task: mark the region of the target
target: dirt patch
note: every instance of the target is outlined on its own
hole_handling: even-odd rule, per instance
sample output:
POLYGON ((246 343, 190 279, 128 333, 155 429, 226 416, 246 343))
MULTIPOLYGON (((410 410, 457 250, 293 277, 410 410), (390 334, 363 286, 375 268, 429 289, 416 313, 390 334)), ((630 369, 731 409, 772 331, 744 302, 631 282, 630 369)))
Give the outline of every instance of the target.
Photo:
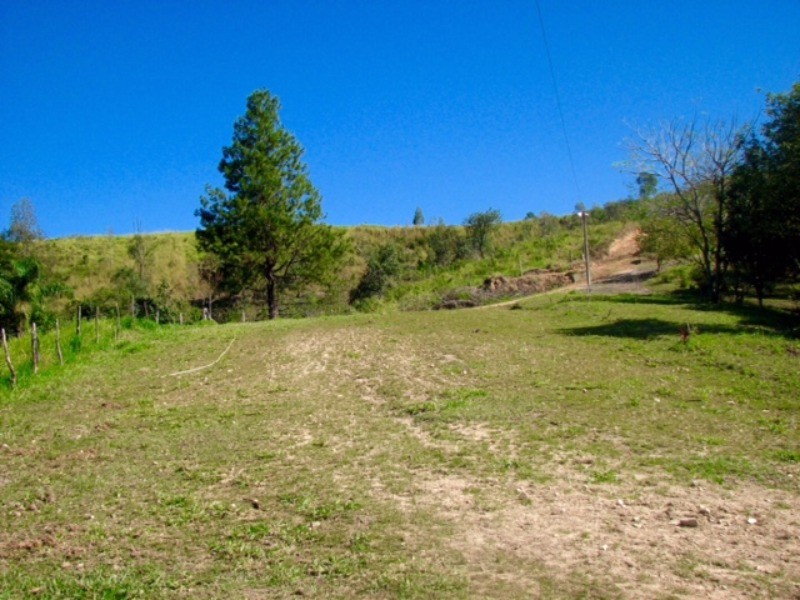
MULTIPOLYGON (((606 294, 633 293, 649 293, 644 284, 657 273, 655 263, 644 259, 640 255, 640 250, 638 240, 640 233, 639 228, 627 232, 612 242, 605 258, 593 261, 591 265, 592 287, 592 292, 606 294)), ((585 276, 582 270, 576 270, 576 279, 575 288, 586 288, 585 276)))
MULTIPOLYGON (((571 271, 532 270, 520 277, 495 276, 486 280, 482 287, 471 291, 471 297, 466 300, 444 300, 440 308, 498 307, 514 304, 522 297, 561 290, 566 291, 586 289, 586 279, 583 263, 575 263, 571 271), (512 296, 517 298, 503 302, 487 304, 495 299, 502 298, 512 296)), ((627 232, 612 242, 605 256, 591 262, 592 293, 609 294, 631 293, 638 294, 650 293, 645 284, 657 273, 655 263, 641 258, 638 240, 640 232, 637 228, 627 232)))
POLYGON ((573 573, 581 573, 613 586, 629 598, 648 598, 669 594, 686 597, 713 598, 794 597, 800 592, 800 545, 798 516, 789 508, 795 500, 789 493, 744 485, 730 491, 716 486, 684 488, 650 489, 628 486, 577 486, 569 483, 580 476, 574 473, 553 484, 541 485, 516 481, 473 480, 464 476, 421 474, 413 498, 396 498, 402 510, 431 510, 456 526, 448 543, 467 558, 473 578, 502 577, 501 573, 489 575, 480 565, 492 563, 492 557, 513 555, 516 560, 531 567, 516 574, 516 581, 536 588, 536 565, 543 565, 548 577, 568 582, 573 573))
POLYGON ((504 295, 519 294, 526 295, 540 293, 574 283, 576 277, 571 273, 560 272, 545 270, 531 270, 520 277, 510 278, 499 276, 489 278, 484 281, 482 291, 489 294, 498 295, 504 295))
POLYGON ((627 232, 612 242, 609 247, 607 254, 607 259, 614 259, 628 257, 637 255, 640 249, 638 239, 641 233, 638 228, 627 232))

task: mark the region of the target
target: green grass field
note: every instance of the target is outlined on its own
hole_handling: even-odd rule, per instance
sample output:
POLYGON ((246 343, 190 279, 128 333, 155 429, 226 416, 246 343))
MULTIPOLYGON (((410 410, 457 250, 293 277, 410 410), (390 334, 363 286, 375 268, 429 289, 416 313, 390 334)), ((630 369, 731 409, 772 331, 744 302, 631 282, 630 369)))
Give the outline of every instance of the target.
POLYGON ((363 315, 220 326, 127 330, 90 352, 91 341, 63 367, 51 364, 38 377, 26 376, 16 390, 0 390, 0 598, 265 598, 302 597, 337 598, 565 598, 796 597, 800 591, 800 528, 797 510, 800 487, 800 328, 789 314, 748 309, 711 310, 683 297, 665 295, 600 297, 560 293, 528 299, 511 308, 363 315), (687 323, 695 331, 684 344, 678 330, 687 323))

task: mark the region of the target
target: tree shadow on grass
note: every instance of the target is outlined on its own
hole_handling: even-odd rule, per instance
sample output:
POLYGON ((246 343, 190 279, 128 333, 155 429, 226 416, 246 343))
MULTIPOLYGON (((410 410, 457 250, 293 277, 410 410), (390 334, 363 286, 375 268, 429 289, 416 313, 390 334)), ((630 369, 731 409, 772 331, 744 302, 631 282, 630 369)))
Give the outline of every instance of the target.
MULTIPOLYGON (((649 339, 666 336, 678 338, 682 324, 677 322, 653 318, 644 318, 640 319, 619 319, 613 322, 592 326, 568 328, 560 330, 562 334, 579 336, 601 336, 637 339, 649 339)), ((700 324, 699 329, 705 332, 715 328, 717 333, 734 333, 735 328, 714 325, 705 327, 700 324)))
MULTIPOLYGON (((640 319, 619 319, 613 322, 590 326, 561 329, 559 333, 578 336, 601 336, 636 339, 650 339, 667 336, 679 339, 682 328, 686 326, 685 322, 672 321, 655 318, 642 318, 640 319)), ((784 337, 789 338, 797 337, 797 330, 775 329, 768 327, 745 324, 735 325, 726 325, 711 323, 698 323, 694 321, 690 325, 697 333, 728 334, 751 333, 759 333, 763 335, 784 337)))
MULTIPOLYGON (((767 306, 761 307, 749 304, 740 305, 729 303, 714 304, 709 302, 699 293, 690 291, 677 291, 672 293, 646 295, 626 294, 598 297, 583 297, 581 301, 600 301, 625 304, 648 304, 668 306, 683 306, 702 313, 722 313, 730 315, 738 319, 735 326, 695 323, 701 332, 712 333, 759 333, 794 339, 800 338, 800 314, 794 311, 767 306)), ((632 337, 641 339, 678 332, 683 323, 654 319, 633 319, 617 321, 623 326, 616 327, 614 323, 593 327, 571 329, 573 335, 582 335, 578 330, 600 330, 595 333, 583 333, 583 335, 609 335, 619 337, 632 337), (631 331, 634 335, 603 333, 603 327, 618 332, 631 331)))

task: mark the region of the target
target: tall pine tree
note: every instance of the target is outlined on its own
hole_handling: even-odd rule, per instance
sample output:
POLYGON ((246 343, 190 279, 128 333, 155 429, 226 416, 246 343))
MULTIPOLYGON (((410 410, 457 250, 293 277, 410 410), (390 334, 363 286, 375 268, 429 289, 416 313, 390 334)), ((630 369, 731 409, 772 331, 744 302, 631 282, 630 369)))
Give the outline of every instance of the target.
POLYGON ((322 280, 344 253, 343 237, 322 222, 321 196, 309 179, 307 169, 302 161, 303 149, 293 135, 282 126, 279 118, 280 102, 267 90, 258 90, 248 98, 246 113, 235 122, 232 145, 223 148, 223 157, 218 168, 224 177, 226 190, 208 188, 197 214, 202 222, 196 234, 201 249, 218 256, 226 287, 234 292, 265 287, 270 320, 279 316, 279 292, 288 283, 302 283, 322 280))

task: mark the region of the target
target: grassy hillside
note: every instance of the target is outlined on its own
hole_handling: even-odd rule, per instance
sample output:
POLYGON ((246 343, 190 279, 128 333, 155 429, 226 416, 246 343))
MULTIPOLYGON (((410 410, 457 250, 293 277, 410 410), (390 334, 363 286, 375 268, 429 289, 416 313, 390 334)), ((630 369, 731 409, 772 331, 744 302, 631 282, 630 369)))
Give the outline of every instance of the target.
MULTIPOLYGON (((471 256, 446 265, 432 265, 429 240, 435 228, 427 227, 396 227, 359 226, 345 229, 345 235, 351 246, 351 252, 334 284, 325 290, 292 289, 283 294, 284 314, 294 315, 348 312, 348 293, 355 287, 364 271, 369 257, 381 246, 394 245, 399 249, 402 269, 387 292, 373 307, 432 308, 448 293, 461 288, 479 286, 486 277, 494 275, 516 276, 528 270, 545 267, 567 270, 582 256, 582 234, 576 217, 550 218, 546 220, 537 219, 502 224, 492 237, 492 252, 484 259, 471 256)), ((138 270, 137 266, 129 251, 134 236, 108 236, 66 238, 41 242, 35 250, 50 277, 65 282, 73 291, 73 301, 107 304, 108 291, 116 287, 115 274, 122 269, 138 270)), ((199 273, 200 258, 193 233, 164 233, 141 236, 148 256, 143 274, 153 295, 157 289, 165 289, 172 303, 186 307, 189 302, 202 300, 208 293, 199 273)), ((622 220, 593 225, 591 229, 592 253, 599 255, 626 225, 622 220)), ((463 227, 450 227, 456 234, 464 237, 463 227)), ((71 302, 65 298, 61 303, 62 308, 71 302)))
MULTIPOLYGON (((127 251, 134 236, 119 236, 110 235, 61 238, 41 242, 35 253, 45 265, 48 273, 64 281, 72 288, 77 299, 88 300, 104 289, 113 286, 113 277, 118 270, 125 267, 133 269, 137 266, 127 251)), ((198 254, 193 233, 175 233, 147 234, 143 236, 150 256, 147 267, 146 277, 155 285, 162 281, 169 282, 177 298, 190 299, 203 296, 199 293, 198 254)))
POLYGON ((197 598, 407 598, 794 597, 800 589, 800 530, 795 509, 800 498, 798 322, 783 313, 729 309, 713 311, 677 296, 607 297, 555 294, 522 301, 520 311, 501 308, 350 316, 220 326, 127 330, 105 350, 82 353, 67 370, 55 367, 14 391, 0 390, 0 598, 192 597, 197 598), (688 322, 696 332, 683 344, 677 331, 688 322))

